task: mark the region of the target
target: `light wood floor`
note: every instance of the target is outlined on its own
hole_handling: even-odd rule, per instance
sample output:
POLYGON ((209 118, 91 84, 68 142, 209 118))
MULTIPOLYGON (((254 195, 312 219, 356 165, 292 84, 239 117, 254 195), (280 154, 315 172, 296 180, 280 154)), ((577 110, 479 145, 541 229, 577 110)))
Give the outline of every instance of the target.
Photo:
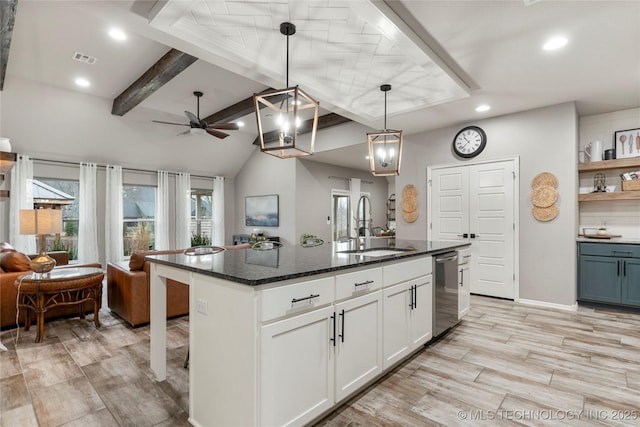
MULTIPOLYGON (((459 326, 438 342, 429 346, 321 421, 317 426, 544 425, 640 425, 640 314, 582 308, 576 313, 525 306, 507 301, 473 296, 471 311, 459 326)), ((188 403, 188 371, 182 368, 188 340, 188 317, 168 321, 168 379, 160 383, 155 382, 148 367, 149 327, 132 329, 104 309, 100 313, 103 327, 96 331, 91 318, 59 320, 46 324, 44 344, 34 344, 35 330, 17 335, 17 329, 0 332, 0 339, 9 351, 0 352, 0 426, 186 426, 188 403)))

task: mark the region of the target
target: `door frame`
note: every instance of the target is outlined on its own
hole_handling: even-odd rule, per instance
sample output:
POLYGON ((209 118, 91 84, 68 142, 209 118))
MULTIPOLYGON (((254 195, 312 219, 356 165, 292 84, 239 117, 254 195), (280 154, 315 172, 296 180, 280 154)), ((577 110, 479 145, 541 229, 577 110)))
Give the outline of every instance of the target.
POLYGON ((353 216, 351 212, 351 207, 350 194, 349 190, 335 189, 331 189, 331 215, 330 219, 331 231, 331 241, 335 241, 335 237, 334 233, 335 229, 335 206, 334 201, 336 195, 341 196, 347 196, 349 201, 348 206, 348 232, 347 237, 351 235, 351 230, 352 226, 353 216))
POLYGON ((514 177, 514 186, 513 190, 514 194, 513 206, 514 220, 514 281, 514 302, 519 302, 519 280, 520 276, 519 271, 519 237, 520 215, 519 203, 520 197, 519 185, 520 181, 519 155, 514 157, 498 159, 491 159, 473 162, 440 164, 427 166, 427 199, 427 240, 431 240, 432 236, 432 222, 433 214, 431 210, 432 206, 432 170, 488 164, 505 162, 510 161, 513 163, 514 177))

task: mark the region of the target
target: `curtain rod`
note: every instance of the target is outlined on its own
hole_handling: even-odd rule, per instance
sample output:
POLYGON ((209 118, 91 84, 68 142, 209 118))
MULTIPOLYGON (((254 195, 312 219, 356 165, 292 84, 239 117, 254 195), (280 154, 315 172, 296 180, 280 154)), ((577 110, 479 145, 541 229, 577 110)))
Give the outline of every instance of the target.
MULTIPOLYGON (((351 178, 342 177, 338 176, 328 176, 329 179, 338 179, 345 180, 349 181, 351 178)), ((371 181, 361 180, 361 183, 371 184, 375 183, 371 181)))
MULTIPOLYGON (((35 162, 51 163, 79 167, 81 163, 66 161, 35 158, 31 159, 35 162)), ((158 171, 141 169, 121 167, 123 171, 136 172, 155 174, 158 171)), ((189 175, 194 178, 209 179, 213 179, 214 177, 209 176, 195 175, 189 175)), ((106 169, 108 165, 96 165, 97 167, 106 169)), ((177 172, 169 172, 170 175, 177 175, 177 172)))

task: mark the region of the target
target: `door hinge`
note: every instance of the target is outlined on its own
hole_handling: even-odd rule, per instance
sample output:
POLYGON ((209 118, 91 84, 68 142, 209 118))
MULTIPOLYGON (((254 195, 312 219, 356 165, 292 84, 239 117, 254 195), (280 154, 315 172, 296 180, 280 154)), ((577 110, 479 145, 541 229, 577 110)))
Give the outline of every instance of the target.
POLYGON ((513 274, 513 280, 515 281, 516 280, 516 276, 514 272, 513 274))
POLYGON ((513 229, 515 232, 515 223, 512 223, 513 229))
POLYGON ((429 228, 432 229, 432 223, 429 223, 429 228))
POLYGON ((428 185, 431 186, 432 184, 432 180, 430 179, 428 180, 427 181, 428 185))
POLYGON ((513 179, 515 180, 516 179, 516 175, 515 171, 512 171, 513 179))

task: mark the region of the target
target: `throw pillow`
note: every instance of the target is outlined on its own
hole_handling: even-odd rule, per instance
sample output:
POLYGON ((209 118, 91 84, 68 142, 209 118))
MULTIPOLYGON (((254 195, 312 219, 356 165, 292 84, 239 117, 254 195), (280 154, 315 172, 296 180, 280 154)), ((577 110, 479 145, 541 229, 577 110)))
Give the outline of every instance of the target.
POLYGON ((30 258, 24 254, 16 251, 12 251, 4 254, 3 255, 1 263, 2 269, 8 272, 16 272, 29 271, 31 270, 30 263, 30 258))

